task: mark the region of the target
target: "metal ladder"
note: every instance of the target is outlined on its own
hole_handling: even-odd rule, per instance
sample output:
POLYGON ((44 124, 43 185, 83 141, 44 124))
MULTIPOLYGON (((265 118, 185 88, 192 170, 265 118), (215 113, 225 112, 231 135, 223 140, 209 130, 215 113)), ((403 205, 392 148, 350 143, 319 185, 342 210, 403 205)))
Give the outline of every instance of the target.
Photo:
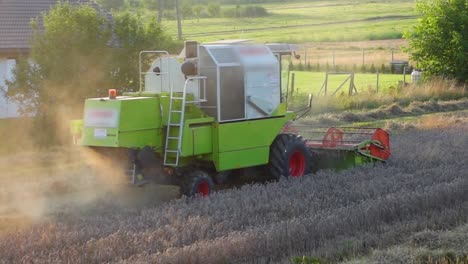
POLYGON ((206 102, 206 77, 202 76, 193 76, 187 78, 185 82, 183 91, 181 96, 179 92, 174 92, 171 85, 170 90, 170 99, 168 115, 166 137, 165 143, 164 162, 164 166, 179 166, 183 136, 185 113, 185 109, 187 104, 206 102), (199 94, 198 92, 199 100, 187 101, 187 87, 191 81, 198 81, 199 85, 198 84, 199 94), (201 88, 200 83, 203 83, 203 99, 201 96, 201 88), (179 121, 175 120, 174 115, 179 116, 179 121), (177 148, 171 148, 176 142, 177 148), (174 108, 179 105, 177 102, 181 102, 180 103, 180 108, 174 108))

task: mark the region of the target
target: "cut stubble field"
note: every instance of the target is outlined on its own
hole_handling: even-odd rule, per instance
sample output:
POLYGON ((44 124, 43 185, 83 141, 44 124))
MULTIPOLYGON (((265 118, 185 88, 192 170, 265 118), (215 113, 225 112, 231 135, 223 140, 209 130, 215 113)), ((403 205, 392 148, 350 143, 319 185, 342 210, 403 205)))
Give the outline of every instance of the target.
MULTIPOLYGON (((423 253, 427 256, 437 249, 439 254, 451 254, 461 257, 468 255, 466 240, 459 241, 458 233, 466 229, 468 214, 468 157, 467 112, 462 110, 454 122, 443 126, 435 125, 446 123, 447 116, 428 120, 406 129, 391 131, 393 156, 387 164, 361 167, 341 172, 325 171, 296 180, 285 180, 264 184, 257 183, 218 192, 207 198, 193 199, 175 199, 174 190, 166 190, 166 197, 149 192, 158 189, 138 189, 128 192, 95 187, 82 197, 69 200, 35 218, 31 217, 20 227, 4 229, 0 236, 0 263, 19 263, 32 261, 36 263, 101 263, 106 262, 137 263, 291 263, 291 257, 307 255, 335 262, 371 254, 370 258, 362 262, 392 263, 418 260, 423 253), (431 240, 450 235, 455 246, 446 249, 443 243, 436 244, 431 240), (417 245, 420 255, 397 254, 410 250, 412 245, 417 245), (144 200, 131 199, 136 194, 146 192, 144 200), (443 230, 455 230, 453 236, 443 230)), ((69 171, 53 169, 34 176, 38 179, 50 177, 73 179, 71 186, 88 186, 77 182, 93 174, 85 169, 69 171)), ((12 172, 3 167, 2 182, 7 182, 12 172)), ((58 151, 49 155, 50 160, 63 158, 58 151)), ((19 157, 13 157, 7 162, 14 163, 19 157)), ((46 209, 51 200, 44 199, 46 209)))

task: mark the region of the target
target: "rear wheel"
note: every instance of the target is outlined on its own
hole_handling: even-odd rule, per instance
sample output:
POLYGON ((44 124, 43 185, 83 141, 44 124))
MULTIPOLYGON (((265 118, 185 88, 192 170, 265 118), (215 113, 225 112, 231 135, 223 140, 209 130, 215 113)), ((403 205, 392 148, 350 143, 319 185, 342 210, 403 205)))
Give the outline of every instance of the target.
POLYGON ((288 133, 289 134, 279 134, 273 142, 270 148, 269 173, 273 178, 278 179, 281 177, 285 177, 298 178, 312 171, 312 156, 306 145, 305 140, 300 136, 288 133))
POLYGON ((185 176, 181 186, 181 190, 182 194, 191 197, 198 196, 196 195, 203 196, 207 196, 212 193, 214 188, 214 184, 212 179, 209 175, 202 171, 195 171, 190 173, 185 176))

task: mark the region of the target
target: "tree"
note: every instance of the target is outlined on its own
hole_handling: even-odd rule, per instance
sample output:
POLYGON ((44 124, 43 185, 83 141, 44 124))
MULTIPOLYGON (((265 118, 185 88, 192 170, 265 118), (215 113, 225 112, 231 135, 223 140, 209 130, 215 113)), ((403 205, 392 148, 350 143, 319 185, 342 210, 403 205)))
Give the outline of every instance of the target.
POLYGON ((112 55, 111 68, 109 71, 112 73, 110 78, 114 87, 118 87, 122 91, 135 91, 139 89, 139 73, 138 64, 139 52, 143 50, 174 50, 174 44, 171 38, 165 34, 161 26, 157 21, 157 17, 151 17, 146 23, 140 15, 127 12, 115 16, 115 27, 114 31, 119 43, 119 47, 114 49, 112 55))
POLYGON ((219 17, 219 16, 221 12, 221 8, 219 4, 220 3, 213 3, 215 2, 208 4, 207 9, 208 12, 211 17, 219 17))
POLYGON ((164 13, 164 5, 165 1, 163 0, 159 0, 158 16, 158 22, 161 23, 164 13))
POLYGON ((409 39, 409 51, 412 59, 417 62, 417 67, 423 69, 426 75, 432 76, 439 75, 459 80, 465 82, 468 80, 468 48, 468 4, 466 0, 431 0, 426 2, 420 1, 417 5, 417 9, 421 16, 418 25, 415 26, 412 31, 405 33, 405 38, 409 39))
POLYGON ((125 5, 125 1, 123 0, 99 0, 98 3, 106 9, 111 10, 118 10, 124 7, 125 5))
POLYGON ((186 19, 192 16, 193 14, 192 6, 188 3, 187 3, 183 4, 183 5, 181 10, 183 19, 186 19))
POLYGON ((139 8, 141 5, 142 4, 140 0, 125 0, 128 2, 126 2, 128 7, 133 8, 139 8))
POLYGON ((176 11, 177 26, 178 30, 178 40, 181 40, 182 38, 182 29, 181 16, 180 9, 179 0, 175 0, 176 7, 175 5, 176 11))
POLYGON ((14 73, 15 79, 8 83, 9 88, 7 96, 19 103, 21 112, 35 114, 40 126, 35 128, 46 132, 48 138, 55 138, 57 123, 57 114, 66 106, 68 114, 75 116, 82 116, 82 106, 85 98, 106 95, 108 88, 117 88, 121 91, 133 91, 139 88, 138 55, 140 50, 170 49, 178 46, 163 31, 155 16, 146 22, 138 15, 124 13, 115 17, 114 30, 114 40, 110 24, 107 19, 93 8, 86 5, 72 5, 68 3, 60 3, 43 16, 45 32, 39 32, 36 27, 31 46, 30 59, 21 59, 14 73))
POLYGON ((199 22, 200 17, 202 12, 203 12, 204 9, 203 6, 199 5, 197 5, 193 7, 193 13, 195 14, 197 18, 197 22, 199 22))
POLYGON ((73 106, 79 101, 83 102, 84 98, 101 94, 103 90, 108 88, 110 83, 105 77, 110 54, 108 44, 111 39, 110 23, 93 8, 86 5, 72 6, 71 4, 59 2, 43 19, 46 31, 42 34, 37 28, 37 23, 33 22, 34 34, 31 46, 30 59, 26 58, 21 59, 14 72, 15 77, 13 81, 6 83, 9 87, 7 96, 18 103, 20 112, 36 116, 34 130, 42 133, 35 133, 35 140, 42 145, 50 144, 62 134, 65 122, 59 122, 63 115, 68 115, 74 110, 73 106))
POLYGON ((96 87, 105 87, 109 84, 101 74, 106 67, 110 53, 108 45, 111 38, 110 24, 104 17, 99 15, 92 7, 86 5, 74 6, 67 3, 58 3, 44 18, 45 33, 40 33, 36 28, 31 46, 30 59, 35 63, 31 63, 25 59, 21 60, 15 71, 15 80, 9 84, 8 96, 20 104, 20 111, 30 113, 32 107, 38 115, 45 115, 65 100, 67 101, 82 100, 87 96, 96 94, 96 87))
POLYGON ((157 0, 143 0, 141 1, 144 7, 151 10, 155 10, 158 9, 159 5, 159 1, 157 0))

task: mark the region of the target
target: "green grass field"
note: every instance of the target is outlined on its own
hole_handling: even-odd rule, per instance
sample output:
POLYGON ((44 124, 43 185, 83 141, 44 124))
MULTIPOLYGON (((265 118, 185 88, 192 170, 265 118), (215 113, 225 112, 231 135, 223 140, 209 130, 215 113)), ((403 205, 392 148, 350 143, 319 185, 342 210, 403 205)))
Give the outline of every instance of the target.
MULTIPOLYGON (((281 42, 298 43, 322 41, 339 41, 362 40, 389 39, 401 38, 402 32, 416 23, 415 10, 415 5, 413 1, 390 0, 386 1, 362 1, 350 3, 349 1, 325 1, 276 4, 267 4, 261 5, 267 8, 270 15, 266 17, 252 18, 215 18, 187 19, 183 21, 183 32, 184 38, 204 42, 225 39, 235 39, 244 38, 267 42, 281 42)), ((165 28, 172 36, 176 36, 176 20, 166 20, 163 24, 165 28)))
MULTIPOLYGON (((310 72, 294 71, 295 77, 295 91, 299 93, 310 93, 317 95, 321 88, 325 80, 325 72, 310 72)), ((376 92, 377 76, 378 75, 369 73, 363 74, 359 73, 355 74, 355 78, 354 82, 358 92, 376 92)), ((379 92, 385 92, 392 86, 397 87, 399 81, 403 81, 403 75, 399 74, 379 74, 379 92)), ((329 75, 328 84, 328 94, 332 94, 349 75, 329 75)), ((342 90, 346 95, 349 88, 349 80, 337 94, 340 94, 342 90)), ((411 82, 411 78, 408 74, 406 77, 406 83, 411 82)))

